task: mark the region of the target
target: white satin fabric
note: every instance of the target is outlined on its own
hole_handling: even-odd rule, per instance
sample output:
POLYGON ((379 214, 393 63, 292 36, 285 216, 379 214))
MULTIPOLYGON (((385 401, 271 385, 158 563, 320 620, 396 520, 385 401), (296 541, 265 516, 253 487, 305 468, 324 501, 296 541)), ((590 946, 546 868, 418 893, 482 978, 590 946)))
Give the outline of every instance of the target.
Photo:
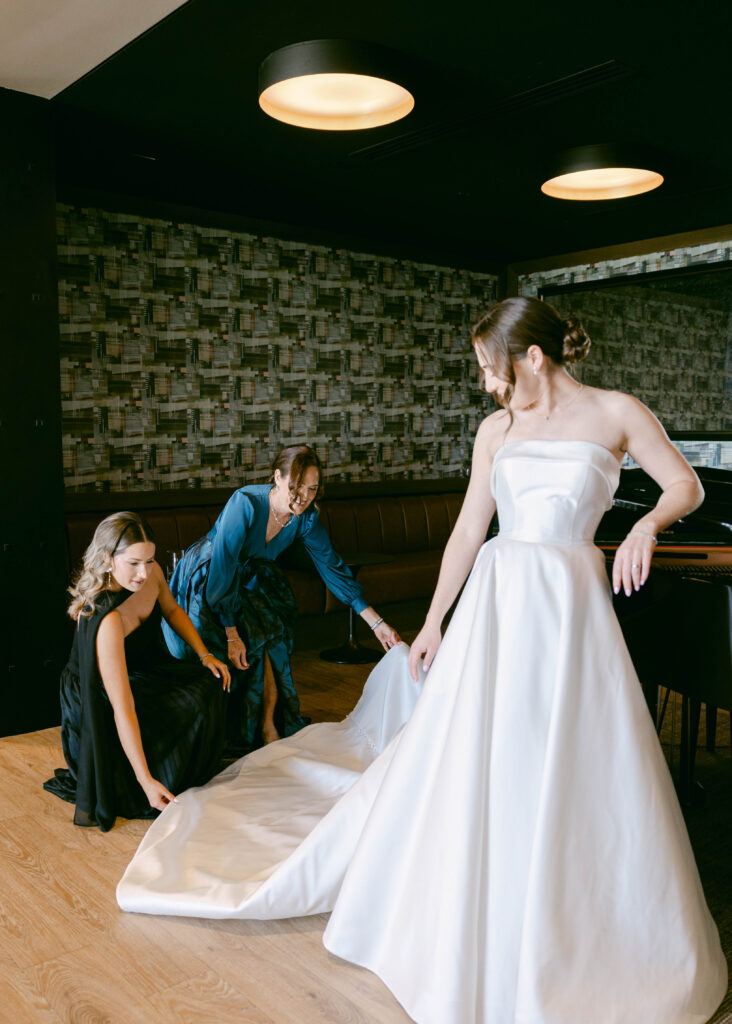
POLYGON ((705 1024, 727 990, 726 963, 704 897, 675 792, 612 608, 602 554, 591 541, 618 483, 618 464, 611 452, 589 441, 527 441, 504 444, 495 457, 492 481, 502 532, 482 548, 421 693, 406 673, 406 647, 392 650, 371 674, 358 707, 343 723, 316 725, 244 758, 202 789, 188 791, 152 825, 117 889, 120 907, 141 912, 217 917, 278 918, 334 910, 323 940, 333 954, 375 970, 418 1024, 705 1024))

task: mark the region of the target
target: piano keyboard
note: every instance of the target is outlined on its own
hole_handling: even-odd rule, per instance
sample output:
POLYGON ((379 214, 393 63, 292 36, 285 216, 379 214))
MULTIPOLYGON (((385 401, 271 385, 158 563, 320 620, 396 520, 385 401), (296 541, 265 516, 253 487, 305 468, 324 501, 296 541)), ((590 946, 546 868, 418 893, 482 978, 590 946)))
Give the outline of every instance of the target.
POLYGON ((712 564, 701 562, 683 563, 658 561, 654 559, 652 562, 652 568, 666 572, 674 572, 690 576, 711 576, 724 578, 727 577, 732 581, 732 565, 712 564))
MULTIPOLYGON (((687 575, 722 578, 727 577, 732 578, 732 546, 676 545, 660 545, 655 549, 652 561, 652 568, 687 575)), ((608 561, 612 561, 618 544, 599 544, 608 561)))

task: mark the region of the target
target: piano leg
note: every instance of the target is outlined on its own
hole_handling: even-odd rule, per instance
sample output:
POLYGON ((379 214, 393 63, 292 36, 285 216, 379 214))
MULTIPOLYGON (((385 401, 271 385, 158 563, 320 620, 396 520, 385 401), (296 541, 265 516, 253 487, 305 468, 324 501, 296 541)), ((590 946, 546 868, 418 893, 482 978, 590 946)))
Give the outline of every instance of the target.
POLYGON ((646 675, 641 681, 641 685, 648 709, 651 716, 658 729, 659 711, 659 686, 656 678, 650 677, 646 675))
POLYGON ((716 743, 717 707, 706 704, 706 749, 710 752, 714 752, 716 743))
MULTIPOLYGON (((665 695, 661 709, 656 715, 656 732, 660 735, 662 729, 665 716, 671 693, 671 688, 667 686, 665 695)), ((653 709, 649 706, 649 709, 653 715, 653 709)), ((660 686, 657 691, 660 695, 660 686)))
POLYGON ((705 794, 702 786, 694 780, 694 769, 701 713, 701 702, 693 700, 688 696, 682 695, 682 713, 680 746, 678 788, 679 799, 683 802, 689 802, 695 805, 704 804, 705 794))

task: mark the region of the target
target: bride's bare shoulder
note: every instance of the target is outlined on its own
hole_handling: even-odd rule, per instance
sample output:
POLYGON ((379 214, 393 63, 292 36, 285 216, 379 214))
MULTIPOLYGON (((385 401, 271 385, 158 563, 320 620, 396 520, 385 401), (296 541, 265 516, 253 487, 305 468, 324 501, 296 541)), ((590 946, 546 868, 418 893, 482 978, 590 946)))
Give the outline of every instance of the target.
POLYGON ((593 387, 589 388, 585 387, 591 398, 599 404, 606 413, 622 417, 644 410, 648 412, 647 408, 640 400, 629 394, 624 392, 593 387))
POLYGON ((479 426, 476 436, 476 447, 486 454, 491 460, 503 442, 506 431, 510 424, 510 418, 508 412, 504 409, 499 409, 486 417, 479 426))

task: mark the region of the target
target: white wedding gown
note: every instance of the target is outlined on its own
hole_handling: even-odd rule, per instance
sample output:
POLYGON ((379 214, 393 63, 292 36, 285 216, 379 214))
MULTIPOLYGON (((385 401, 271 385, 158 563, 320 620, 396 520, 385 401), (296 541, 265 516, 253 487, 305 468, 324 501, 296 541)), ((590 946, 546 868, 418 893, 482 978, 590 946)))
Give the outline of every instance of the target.
POLYGON ((407 676, 405 646, 392 650, 372 672, 356 710, 340 724, 317 724, 242 759, 204 787, 186 792, 153 823, 118 887, 118 904, 128 911, 209 917, 276 918, 333 911, 323 940, 330 952, 377 972, 418 1024, 704 1024, 727 991, 726 963, 705 900, 673 785, 614 613, 602 554, 591 539, 618 483, 616 457, 598 444, 579 441, 522 441, 505 444, 495 455, 492 482, 501 524, 500 534, 482 547, 435 661, 419 687, 407 676))

